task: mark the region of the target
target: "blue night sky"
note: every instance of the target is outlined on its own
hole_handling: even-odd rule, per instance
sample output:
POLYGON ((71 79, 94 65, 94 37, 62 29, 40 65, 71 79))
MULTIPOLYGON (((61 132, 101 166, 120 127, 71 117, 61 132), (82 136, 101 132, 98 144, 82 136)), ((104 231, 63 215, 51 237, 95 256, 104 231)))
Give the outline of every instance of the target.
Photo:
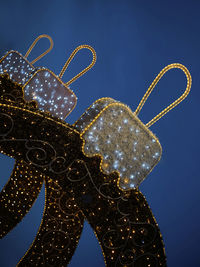
MULTIPOLYGON (((127 104, 134 110, 150 84, 161 69, 167 65, 176 62, 184 64, 191 72, 193 79, 192 89, 187 99, 153 126, 150 130, 158 137, 163 148, 163 155, 160 162, 140 187, 148 202, 159 225, 164 240, 169 267, 200 267, 200 232, 199 228, 200 214, 200 170, 199 159, 200 143, 199 139, 200 129, 199 119, 200 109, 200 69, 199 65, 200 55, 200 19, 199 15, 200 1, 195 0, 185 1, 173 0, 163 1, 151 0, 66 0, 54 1, 50 0, 32 1, 19 0, 15 1, 0 0, 0 7, 1 12, 0 21, 0 57, 7 51, 13 49, 25 54, 32 41, 40 34, 45 33, 51 35, 54 41, 54 50, 35 65, 46 66, 58 75, 66 60, 74 48, 81 44, 89 44, 95 48, 98 58, 96 65, 92 70, 75 82, 71 86, 78 98, 78 104, 66 121, 72 124, 92 102, 101 97, 108 96, 127 104)), ((24 254, 34 239, 41 221, 44 204, 44 187, 31 211, 16 228, 0 241, 0 267, 13 267, 24 254)), ((168 72, 158 85, 145 105, 139 116, 143 122, 147 122, 160 111, 183 93, 186 85, 185 75, 179 70, 173 70, 168 72)), ((84 230, 77 249, 69 266, 74 267, 88 266, 103 267, 104 263, 100 247, 90 226, 85 222, 84 230)), ((66 82, 90 62, 91 57, 88 51, 82 51, 77 56, 63 77, 66 82)), ((12 171, 14 160, 4 155, 0 155, 0 164, 1 170, 0 189, 4 186, 12 171)), ((34 50, 30 58, 34 58, 48 44, 46 40, 42 40, 34 50)))

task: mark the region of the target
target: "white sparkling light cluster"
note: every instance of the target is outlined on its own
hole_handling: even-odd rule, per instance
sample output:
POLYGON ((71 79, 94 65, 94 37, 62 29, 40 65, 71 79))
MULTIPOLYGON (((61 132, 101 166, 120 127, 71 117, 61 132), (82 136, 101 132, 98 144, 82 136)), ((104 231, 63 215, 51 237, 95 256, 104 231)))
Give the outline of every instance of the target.
POLYGON ((30 81, 25 85, 24 89, 25 99, 29 101, 32 100, 36 100, 38 103, 38 107, 43 111, 48 111, 54 116, 63 119, 71 112, 74 107, 76 103, 76 96, 55 76, 51 72, 46 69, 41 69, 35 73, 30 81))
MULTIPOLYGON (((85 142, 84 150, 87 155, 91 156, 95 154, 101 154, 103 157, 102 169, 108 174, 115 170, 120 173, 120 187, 126 190, 137 187, 144 179, 158 162, 161 155, 161 147, 158 141, 148 129, 144 127, 140 121, 136 117, 125 105, 120 105, 113 103, 102 113, 83 135, 85 142)), ((89 115, 92 111, 88 111, 89 115)))
POLYGON ((7 53, 7 55, 3 58, 1 59, 0 64, 0 74, 6 73, 9 74, 10 78, 14 81, 20 84, 24 85, 31 77, 34 71, 34 69, 23 57, 23 56, 18 53, 14 51, 11 51, 7 53))
POLYGON ((50 72, 46 69, 42 68, 35 73, 36 69, 29 64, 27 60, 19 53, 15 51, 9 51, 0 61, 0 74, 7 73, 11 79, 19 84, 24 85, 24 96, 27 101, 36 100, 38 103, 39 108, 43 111, 49 111, 53 115, 62 119, 63 119, 71 112, 74 107, 76 103, 76 96, 50 72))

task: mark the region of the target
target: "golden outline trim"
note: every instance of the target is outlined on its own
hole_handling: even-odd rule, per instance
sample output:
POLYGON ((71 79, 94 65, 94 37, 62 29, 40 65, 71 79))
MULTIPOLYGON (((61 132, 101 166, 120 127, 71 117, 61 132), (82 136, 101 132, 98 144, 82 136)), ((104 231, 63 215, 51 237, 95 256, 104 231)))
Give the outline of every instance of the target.
POLYGON ((97 58, 96 52, 94 48, 92 46, 84 44, 77 47, 75 49, 71 54, 70 56, 65 63, 59 75, 57 76, 61 79, 66 71, 70 63, 73 59, 77 53, 79 51, 83 49, 88 49, 92 54, 93 58, 91 63, 79 73, 76 75, 71 79, 67 82, 65 83, 67 87, 69 85, 78 79, 82 76, 94 66, 96 62, 97 58))
POLYGON ((27 108, 23 108, 16 106, 10 105, 8 104, 0 103, 0 108, 1 106, 13 109, 15 109, 27 112, 28 113, 30 113, 40 117, 44 118, 44 115, 46 115, 45 119, 49 120, 57 124, 61 125, 66 128, 69 128, 75 132, 80 135, 80 132, 78 130, 74 129, 73 129, 68 125, 67 124, 65 121, 61 122, 56 120, 58 118, 54 118, 56 119, 49 117, 44 111, 43 113, 45 114, 38 113, 40 112, 35 112, 31 110, 25 109, 27 108))
POLYGON ((164 75, 167 72, 172 69, 178 69, 182 70, 185 75, 187 80, 187 84, 186 88, 184 92, 180 97, 170 104, 154 117, 147 123, 146 124, 147 127, 151 127, 151 126, 165 115, 174 108, 182 102, 188 95, 190 91, 192 84, 192 78, 190 73, 188 69, 183 65, 179 63, 173 63, 169 65, 168 65, 162 69, 153 81, 149 87, 144 95, 135 111, 135 114, 138 115, 148 98, 157 84, 164 75))
POLYGON ((35 37, 35 39, 27 51, 24 57, 27 58, 28 58, 28 57, 38 42, 40 40, 44 38, 48 39, 50 43, 50 45, 48 49, 46 50, 36 58, 30 62, 32 63, 30 64, 33 64, 37 62, 39 60, 45 56, 52 50, 54 45, 53 40, 50 35, 44 34, 39 35, 36 39, 35 37))

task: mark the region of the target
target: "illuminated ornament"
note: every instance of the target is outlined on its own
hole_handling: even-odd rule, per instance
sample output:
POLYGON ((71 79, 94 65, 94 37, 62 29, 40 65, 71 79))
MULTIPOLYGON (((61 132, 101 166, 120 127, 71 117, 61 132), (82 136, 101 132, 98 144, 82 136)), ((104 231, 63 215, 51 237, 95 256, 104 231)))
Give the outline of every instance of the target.
POLYGON ((137 116, 142 107, 158 81, 170 68, 180 68, 185 74, 188 80, 190 79, 189 73, 185 67, 180 64, 171 64, 163 69, 154 81, 144 96, 141 102, 135 112, 132 112, 128 106, 110 98, 103 98, 98 100, 92 104, 75 124, 76 129, 80 131, 82 137, 85 141, 83 149, 85 154, 88 156, 100 155, 102 158, 101 168, 104 173, 109 174, 114 171, 117 171, 119 175, 119 187, 124 190, 129 190, 138 187, 143 180, 144 180, 161 158, 162 149, 158 139, 149 129, 150 126, 183 100, 189 92, 190 89, 188 85, 185 93, 181 97, 159 114, 155 118, 145 125, 141 122, 137 116))
POLYGON ((96 101, 76 123, 76 128, 82 132, 82 136, 85 140, 84 151, 88 156, 92 156, 98 154, 102 155, 103 159, 102 166, 102 170, 107 174, 118 170, 120 178, 120 187, 125 190, 135 188, 139 185, 158 162, 161 156, 161 147, 159 141, 151 132, 137 117, 130 109, 128 106, 108 98, 103 98, 96 101))
MULTIPOLYGON (((59 266, 66 266, 66 252, 72 253, 70 244, 76 243, 79 230, 75 231, 72 229, 81 229, 78 227, 70 228, 68 213, 60 207, 66 204, 66 200, 61 201, 60 197, 70 190, 74 200, 95 231, 102 248, 106 266, 134 266, 138 267, 145 266, 151 267, 160 266, 166 266, 165 253, 161 235, 157 224, 145 199, 137 189, 126 191, 118 187, 119 173, 113 172, 107 174, 101 169, 102 156, 87 157, 82 149, 84 144, 83 133, 78 132, 76 128, 44 112, 25 104, 22 106, 0 101, 0 152, 19 160, 23 160, 27 164, 31 164, 38 172, 45 176, 47 195, 43 222, 31 247, 17 266, 40 266, 44 265, 59 266), (65 234, 67 229, 71 231, 68 239, 65 234)), ((183 100, 188 94, 191 84, 190 74, 187 70, 188 86, 186 92, 177 102, 183 100)), ((83 224, 76 211, 72 216, 76 226, 83 224)), ((182 65, 177 64, 172 66, 183 69, 182 65)), ((174 104, 172 104, 165 113, 172 108, 174 104)), ((67 202, 69 209, 72 203, 67 202)))
MULTIPOLYGON (((114 171, 118 171, 120 178, 120 187, 125 190, 137 187, 145 178, 157 163, 160 159, 162 151, 159 141, 152 133, 138 118, 131 110, 129 107, 119 102, 113 101, 113 102, 105 105, 105 107, 101 108, 98 114, 90 118, 91 122, 83 130, 82 135, 85 141, 84 152, 89 156, 99 154, 103 156, 102 169, 103 171, 108 174, 114 171)), ((108 101, 106 98, 98 100, 91 106, 87 112, 90 113, 90 110, 108 101)), ((77 121, 77 128, 81 128, 81 121, 77 121)))
POLYGON ((46 111, 50 112, 52 115, 62 119, 66 118, 76 105, 77 99, 74 93, 70 90, 68 86, 79 77, 89 70, 95 63, 96 59, 96 54, 93 48, 87 45, 81 45, 74 50, 70 57, 65 64, 58 77, 50 70, 45 68, 37 70, 31 78, 23 87, 24 92, 25 96, 24 95, 26 101, 35 100, 37 101, 39 110, 46 111), (85 69, 68 82, 64 84, 61 79, 69 64, 77 52, 84 48, 89 49, 93 55, 93 60, 91 64, 85 69))
POLYGON ((53 46, 53 41, 51 37, 45 34, 38 36, 34 41, 28 50, 25 56, 23 57, 19 52, 15 51, 10 51, 4 56, 0 59, 0 74, 2 74, 7 73, 12 81, 16 82, 19 84, 23 85, 29 80, 36 70, 36 68, 32 65, 35 63, 40 59, 43 57, 52 50, 53 46), (50 42, 50 47, 43 53, 30 63, 27 59, 27 58, 34 47, 38 41, 43 38, 47 38, 50 42))

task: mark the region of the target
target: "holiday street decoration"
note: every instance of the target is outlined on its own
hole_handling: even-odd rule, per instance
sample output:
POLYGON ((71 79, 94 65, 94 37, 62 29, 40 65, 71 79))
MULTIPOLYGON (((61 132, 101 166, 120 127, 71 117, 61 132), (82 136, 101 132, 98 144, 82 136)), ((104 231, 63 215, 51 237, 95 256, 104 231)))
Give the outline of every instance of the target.
MULTIPOLYGON (((18 266, 39 266, 44 264, 66 266, 66 247, 70 249, 69 242, 73 243, 75 239, 77 230, 68 238, 64 233, 66 228, 71 226, 65 220, 62 213, 60 195, 70 189, 74 199, 95 231, 102 248, 106 264, 110 266, 123 266, 127 265, 142 266, 166 266, 165 255, 161 236, 158 227, 146 201, 138 189, 126 190, 120 187, 119 178, 119 172, 105 173, 102 167, 103 156, 99 155, 88 157, 84 151, 84 135, 76 130, 75 126, 70 126, 57 118, 28 105, 23 107, 4 102, 0 104, 2 120, 0 148, 1 152, 30 164, 45 176, 47 193, 44 217, 39 231, 33 244, 18 266)), ((188 86, 184 95, 171 105, 170 109, 184 99, 188 94, 191 84, 190 76, 186 70, 186 75, 188 79, 188 86)), ((165 109, 154 121, 166 113, 169 109, 165 109)), ((82 223, 77 218, 78 226, 82 223)), ((145 96, 154 88, 150 88, 145 96)), ((74 223, 73 229, 78 229, 74 223)), ((177 63, 175 67, 180 67, 177 63)), ((144 101, 139 106, 143 105, 144 101)))

